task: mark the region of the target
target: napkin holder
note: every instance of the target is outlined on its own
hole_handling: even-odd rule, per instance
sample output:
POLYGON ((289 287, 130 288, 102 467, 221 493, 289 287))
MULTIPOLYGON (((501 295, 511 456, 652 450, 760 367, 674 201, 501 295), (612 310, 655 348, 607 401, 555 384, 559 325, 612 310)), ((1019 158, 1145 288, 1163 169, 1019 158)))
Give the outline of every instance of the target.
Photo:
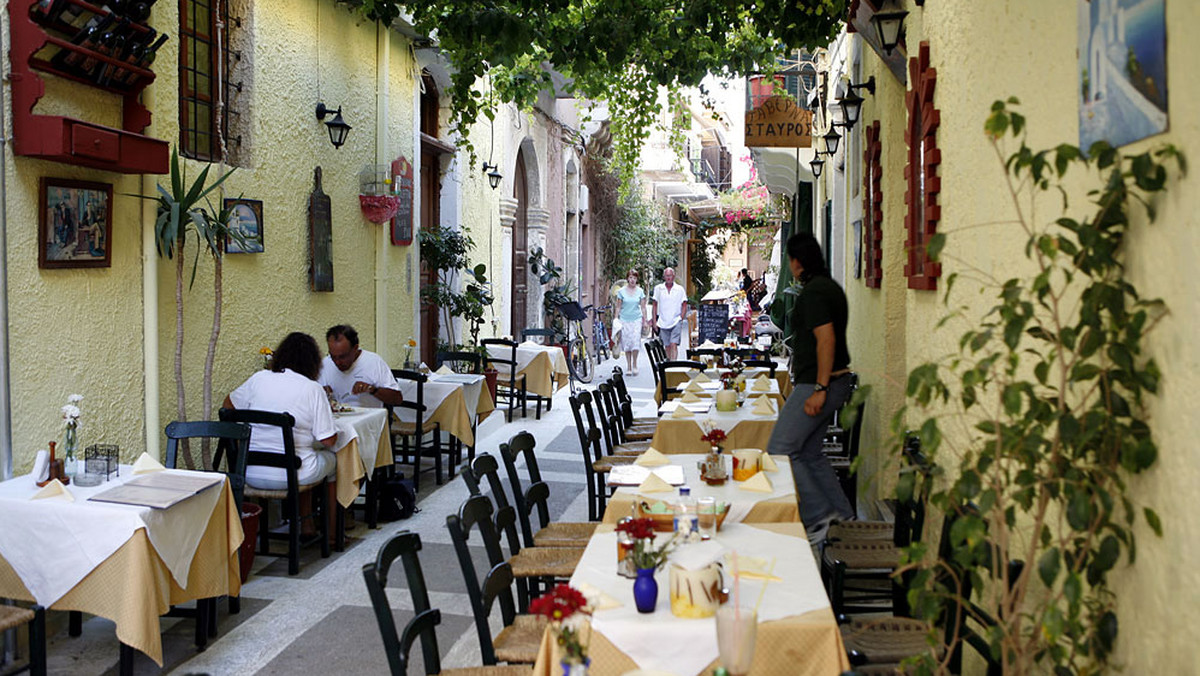
MULTIPOLYGON (((668 533, 674 532, 674 505, 666 502, 667 512, 651 512, 649 504, 644 501, 639 500, 634 503, 633 518, 649 518, 653 523, 655 532, 668 533)), ((727 503, 724 510, 717 513, 717 531, 719 531, 729 512, 727 503)))
POLYGON ((43 487, 50 483, 53 479, 58 479, 64 486, 70 484, 70 478, 65 474, 63 460, 55 458, 56 441, 49 441, 49 450, 48 474, 45 480, 36 482, 37 487, 43 487))

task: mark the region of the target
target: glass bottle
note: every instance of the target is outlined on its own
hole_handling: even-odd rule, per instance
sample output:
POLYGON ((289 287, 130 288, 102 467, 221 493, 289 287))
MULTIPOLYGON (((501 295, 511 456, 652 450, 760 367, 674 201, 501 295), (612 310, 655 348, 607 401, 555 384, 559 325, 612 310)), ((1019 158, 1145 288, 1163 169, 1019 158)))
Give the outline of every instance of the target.
POLYGON ((64 461, 64 474, 69 477, 74 477, 79 469, 77 430, 75 425, 68 424, 65 429, 63 445, 64 461))

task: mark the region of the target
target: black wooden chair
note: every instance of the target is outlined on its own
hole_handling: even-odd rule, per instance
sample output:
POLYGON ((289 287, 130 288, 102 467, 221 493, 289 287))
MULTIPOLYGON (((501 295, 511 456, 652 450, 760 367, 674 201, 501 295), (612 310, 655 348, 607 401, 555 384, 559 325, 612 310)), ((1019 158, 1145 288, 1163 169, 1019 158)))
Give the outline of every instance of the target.
POLYGON ((635 418, 633 414, 633 400, 624 381, 623 372, 619 366, 613 368, 613 374, 611 378, 622 412, 627 428, 650 428, 651 430, 657 426, 658 419, 657 415, 646 418, 635 418))
POLYGON ((481 374, 483 359, 479 353, 466 351, 441 351, 436 354, 434 369, 439 369, 444 365, 448 365, 454 372, 466 374, 481 374))
MULTIPOLYGON (((865 400, 852 407, 848 404, 836 411, 825 436, 823 450, 837 473, 842 487, 851 504, 857 511, 857 478, 851 470, 859 453, 862 423, 865 410, 865 400), (853 418, 853 423, 849 424, 848 417, 853 418), (854 414, 850 416, 853 407, 854 414)), ((858 389, 858 374, 851 373, 844 377, 850 378, 851 395, 858 389)))
POLYGON ((648 443, 653 437, 657 427, 657 423, 634 426, 626 422, 626 412, 623 407, 624 402, 620 398, 614 383, 613 377, 597 386, 598 396, 602 403, 606 413, 612 418, 610 423, 617 433, 618 443, 631 447, 642 444, 648 447, 648 443))
MULTIPOLYGON (((212 457, 214 462, 210 470, 223 472, 229 480, 235 503, 240 507, 243 501, 247 459, 251 430, 248 424, 236 422, 206 421, 173 421, 167 425, 164 432, 167 442, 164 466, 171 468, 177 468, 179 440, 203 439, 216 440, 217 445, 212 457)), ((202 613, 199 605, 203 602, 210 602, 207 609, 208 636, 215 636, 217 632, 216 599, 202 599, 197 601, 197 615, 198 624, 202 613)), ((229 599, 229 610, 232 615, 240 612, 240 597, 232 595, 229 599)), ((197 642, 198 647, 203 647, 203 643, 197 642)))
MULTIPOLYGON (((315 519, 322 558, 330 557, 329 520, 331 502, 326 478, 310 484, 299 485, 298 472, 301 462, 296 453, 293 431, 295 420, 290 414, 265 411, 221 408, 219 412, 220 421, 280 427, 284 445, 284 453, 248 451, 245 467, 262 466, 281 468, 286 472, 287 490, 270 490, 256 488, 247 483, 244 492, 245 497, 258 500, 264 507, 264 517, 268 513, 265 508, 269 500, 283 500, 283 516, 288 521, 288 532, 284 534, 271 533, 267 520, 263 519, 259 529, 259 554, 273 555, 270 549, 270 539, 286 539, 288 543, 288 575, 299 574, 299 553, 301 546, 311 544, 312 540, 301 542, 301 519, 315 519), (299 497, 304 492, 312 492, 312 511, 305 515, 300 514, 299 497)), ((338 519, 338 529, 340 532, 342 520, 338 519)))
POLYGON ((412 464, 413 492, 419 491, 420 474, 422 470, 422 458, 433 458, 436 484, 443 485, 443 473, 442 454, 448 455, 450 461, 449 474, 452 479, 458 460, 455 456, 455 445, 449 444, 443 449, 440 424, 425 421, 428 411, 424 395, 424 387, 430 377, 420 372, 400 369, 392 369, 393 376, 399 381, 404 380, 415 384, 416 398, 408 398, 390 407, 391 437, 394 463, 412 464), (402 419, 404 410, 414 417, 411 422, 402 419))
POLYGON ((757 348, 749 347, 740 347, 738 348, 731 348, 726 350, 727 358, 731 359, 736 358, 741 359, 744 363, 748 361, 772 361, 769 351, 757 348))
POLYGON ((530 432, 520 432, 498 448, 508 476, 519 523, 527 547, 585 547, 596 529, 597 524, 589 522, 551 522, 548 503, 550 492, 549 486, 541 477, 535 452, 536 440, 530 432), (527 489, 523 487, 517 464, 523 458, 529 478, 529 485, 527 489), (534 532, 531 519, 535 510, 538 518, 538 530, 534 532))
POLYGON ((428 676, 528 676, 529 667, 520 665, 506 666, 478 667, 442 671, 436 629, 441 619, 440 610, 431 607, 426 584, 419 558, 421 543, 419 534, 408 531, 402 531, 387 541, 379 551, 374 562, 363 566, 363 574, 389 663, 391 676, 406 676, 412 644, 419 638, 421 642, 424 672, 428 676), (413 607, 414 616, 398 634, 392 610, 385 591, 391 567, 397 558, 401 559, 413 607))
POLYGON ((512 422, 514 407, 521 406, 523 416, 527 416, 527 386, 524 374, 518 374, 516 353, 517 342, 501 338, 482 339, 480 344, 490 351, 484 363, 499 371, 497 386, 497 406, 502 399, 508 402, 507 421, 512 422), (493 347, 503 356, 495 356, 490 353, 493 347))
POLYGON ((667 370, 673 368, 682 368, 699 371, 705 370, 705 365, 697 361, 689 360, 664 360, 659 362, 657 367, 658 375, 659 399, 662 404, 672 398, 682 395, 683 387, 687 380, 686 378, 675 385, 669 384, 667 370))
POLYGON ((512 594, 514 583, 512 567, 504 559, 492 518, 492 502, 484 496, 472 496, 463 503, 457 513, 448 515, 446 520, 470 600, 484 665, 494 665, 501 661, 513 664, 532 664, 536 661, 547 622, 542 616, 517 615, 512 594), (486 551, 489 564, 481 583, 476 570, 470 544, 470 533, 477 530, 486 551), (493 637, 488 621, 496 604, 500 607, 502 630, 493 637))
POLYGON ((592 394, 587 391, 583 391, 569 397, 581 448, 587 482, 589 521, 598 521, 603 517, 608 491, 605 481, 605 476, 615 465, 632 463, 637 456, 609 456, 604 453, 601 446, 603 434, 595 422, 591 407, 592 394), (585 421, 585 416, 591 420, 585 421))
POLYGON ((686 352, 687 360, 702 361, 706 357, 710 357, 719 365, 724 364, 726 351, 722 348, 689 348, 686 352))
POLYGON ((0 634, 28 623, 28 650, 27 663, 19 668, 4 671, 6 675, 27 671, 33 676, 44 676, 48 673, 47 665, 45 609, 37 604, 28 609, 0 603, 0 634))
MULTIPOLYGON (((557 333, 552 329, 541 328, 543 329, 526 329, 522 331, 522 342, 529 341, 545 346, 553 346, 557 333)), ((543 400, 546 404, 546 410, 551 411, 553 398, 539 395, 535 393, 527 393, 527 397, 536 402, 535 415, 535 419, 540 420, 541 406, 543 400)))
POLYGON ((604 433, 607 450, 608 454, 617 456, 628 455, 639 455, 649 448, 652 435, 642 435, 636 440, 626 438, 624 429, 621 420, 621 414, 616 402, 611 385, 606 382, 600 384, 592 394, 598 423, 604 433))
POLYGON ((656 388, 658 387, 659 381, 658 363, 665 360, 665 351, 660 340, 656 337, 644 343, 645 350, 650 361, 651 371, 655 381, 656 388))
POLYGON ((765 369, 769 372, 769 377, 773 379, 776 377, 776 374, 779 364, 773 360, 769 359, 765 360, 756 359, 744 360, 742 365, 747 369, 765 369))

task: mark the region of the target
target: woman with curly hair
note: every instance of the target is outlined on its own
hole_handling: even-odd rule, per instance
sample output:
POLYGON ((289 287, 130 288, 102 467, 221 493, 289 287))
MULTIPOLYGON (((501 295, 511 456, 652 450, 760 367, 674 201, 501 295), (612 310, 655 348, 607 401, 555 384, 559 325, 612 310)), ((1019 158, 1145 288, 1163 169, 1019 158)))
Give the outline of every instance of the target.
MULTIPOLYGON (((263 370, 255 373, 225 399, 224 407, 290 413, 295 420, 293 434, 296 453, 302 463, 298 471, 299 485, 314 484, 336 471, 336 456, 327 449, 333 446, 337 433, 327 395, 316 380, 320 373, 322 356, 315 340, 309 334, 294 332, 285 337, 274 352, 271 371, 263 370), (316 449, 318 443, 325 449, 316 449)), ((250 451, 284 453, 283 433, 278 426, 252 424, 250 451)), ((287 486, 285 469, 253 465, 247 468, 247 484, 263 490, 285 490, 287 486)))

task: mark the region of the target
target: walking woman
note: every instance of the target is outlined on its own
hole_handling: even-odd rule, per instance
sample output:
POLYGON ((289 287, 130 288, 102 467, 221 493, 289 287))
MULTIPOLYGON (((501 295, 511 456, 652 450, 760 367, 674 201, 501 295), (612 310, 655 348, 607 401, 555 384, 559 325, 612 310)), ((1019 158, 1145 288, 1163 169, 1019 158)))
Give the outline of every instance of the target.
POLYGON ((643 325, 645 318, 646 294, 638 285, 639 276, 636 270, 631 269, 626 276, 627 284, 618 290, 617 295, 620 303, 619 316, 622 325, 621 332, 621 347, 627 362, 627 371, 634 376, 638 375, 638 361, 643 325))

